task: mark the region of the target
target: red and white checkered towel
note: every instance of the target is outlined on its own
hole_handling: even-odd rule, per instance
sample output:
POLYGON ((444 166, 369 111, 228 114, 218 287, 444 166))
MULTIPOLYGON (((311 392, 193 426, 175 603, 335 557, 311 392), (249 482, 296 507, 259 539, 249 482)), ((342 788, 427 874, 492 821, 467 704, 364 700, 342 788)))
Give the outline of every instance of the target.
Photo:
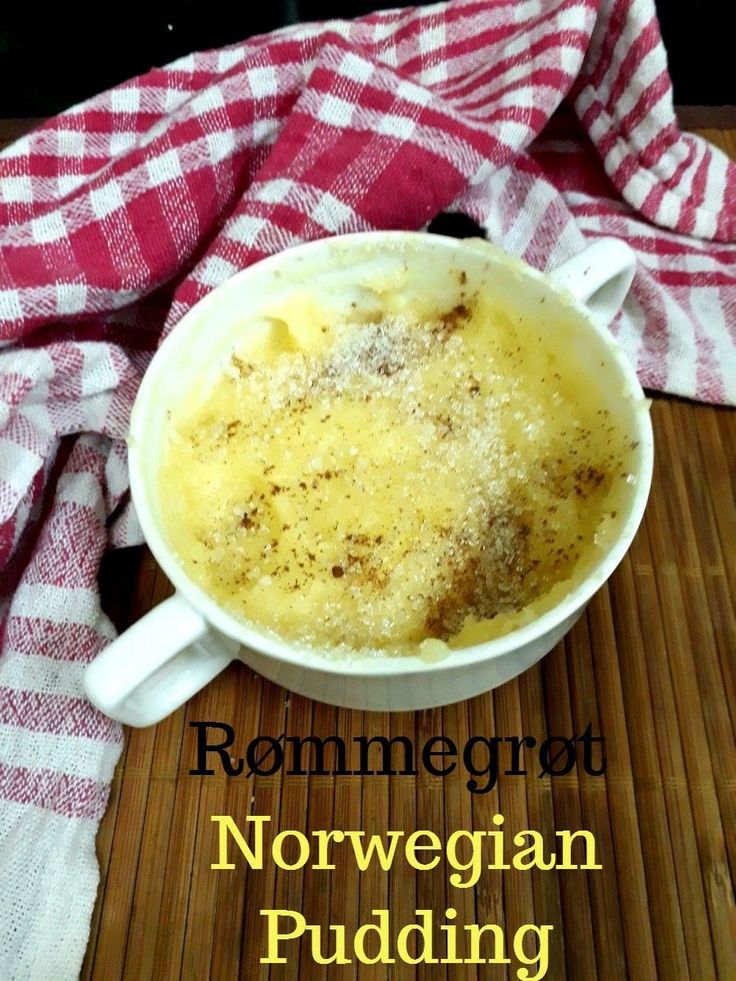
POLYGON ((640 257, 634 290, 614 328, 646 386, 710 402, 736 403, 736 168, 703 141, 678 132, 653 0, 458 0, 428 8, 375 14, 358 21, 299 26, 218 51, 192 55, 112 90, 52 120, 0 155, 0 573, 3 625, 0 683, 0 978, 58 980, 76 976, 83 956, 98 875, 93 841, 121 744, 121 729, 86 704, 79 681, 84 667, 114 634, 99 607, 95 576, 105 546, 139 540, 134 516, 124 508, 127 483, 124 439, 130 407, 150 353, 193 303, 239 268, 304 239, 363 229, 420 229, 441 210, 462 210, 484 225, 490 239, 542 269, 567 258, 599 235, 626 238, 640 257))

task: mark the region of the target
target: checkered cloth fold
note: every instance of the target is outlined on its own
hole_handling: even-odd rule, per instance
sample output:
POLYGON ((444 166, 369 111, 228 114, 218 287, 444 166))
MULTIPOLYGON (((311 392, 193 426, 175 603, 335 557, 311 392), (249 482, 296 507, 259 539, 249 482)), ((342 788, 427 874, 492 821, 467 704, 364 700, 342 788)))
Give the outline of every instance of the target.
POLYGON ((363 229, 420 229, 441 210, 461 210, 483 225, 490 239, 541 269, 557 264, 600 235, 616 235, 630 242, 640 260, 632 293, 613 328, 645 386, 714 403, 736 403, 736 168, 703 140, 679 133, 653 0, 457 0, 435 6, 292 28, 216 51, 195 54, 121 85, 51 120, 0 154, 0 611, 3 616, 0 702, 0 977, 22 981, 73 978, 82 962, 98 875, 93 842, 121 745, 121 729, 84 701, 80 681, 83 668, 114 635, 99 606, 96 578, 104 548, 141 540, 134 514, 126 507, 127 479, 124 441, 131 404, 152 350, 192 304, 239 268, 305 239, 363 229))

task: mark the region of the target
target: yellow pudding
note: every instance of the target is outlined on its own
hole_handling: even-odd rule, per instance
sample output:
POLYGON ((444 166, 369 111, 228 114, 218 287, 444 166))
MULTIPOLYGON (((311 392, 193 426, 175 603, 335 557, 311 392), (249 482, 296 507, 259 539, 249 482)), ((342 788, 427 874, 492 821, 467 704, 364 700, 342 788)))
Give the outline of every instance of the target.
POLYGON ((531 620, 560 600, 600 557, 628 496, 630 440, 575 351, 575 337, 561 321, 553 330, 509 313, 484 291, 470 289, 463 271, 455 270, 450 304, 440 308, 392 292, 361 292, 338 308, 321 302, 306 285, 271 305, 268 315, 246 324, 224 359, 168 413, 158 482, 169 540, 188 576, 235 617, 312 648, 437 655, 499 636, 531 620))

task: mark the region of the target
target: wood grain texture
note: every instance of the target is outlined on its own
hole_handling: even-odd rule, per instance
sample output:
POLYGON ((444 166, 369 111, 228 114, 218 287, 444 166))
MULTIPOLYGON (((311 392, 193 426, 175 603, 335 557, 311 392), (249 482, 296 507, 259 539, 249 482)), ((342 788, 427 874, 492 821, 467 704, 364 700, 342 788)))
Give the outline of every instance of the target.
MULTIPOLYGON (((316 967, 305 944, 290 965, 268 968, 258 963, 266 942, 257 911, 275 906, 302 909, 313 924, 346 923, 349 936, 374 908, 389 906, 393 931, 412 920, 415 908, 458 909, 458 922, 501 923, 509 936, 523 923, 549 923, 554 927, 548 976, 552 981, 729 979, 734 976, 736 922, 733 892, 736 851, 736 413, 656 396, 652 409, 657 454, 652 494, 641 531, 621 566, 567 638, 540 663, 516 680, 485 696, 440 710, 391 716, 334 709, 290 695, 236 665, 155 731, 130 731, 98 842, 103 875, 83 978, 271 979, 340 977, 366 979, 513 979, 514 966, 316 967), (607 771, 604 777, 587 776, 580 767, 565 777, 504 777, 489 795, 470 795, 459 771, 449 776, 231 778, 189 776, 193 740, 184 727, 189 719, 223 719, 233 723, 243 745, 259 733, 409 736, 418 742, 441 733, 462 746, 472 735, 534 735, 581 732, 588 723, 606 737, 607 771), (249 813, 268 813, 280 829, 362 828, 368 831, 431 829, 443 839, 455 829, 489 830, 493 814, 502 813, 509 828, 536 828, 549 840, 558 829, 588 828, 595 833, 602 871, 485 873, 474 890, 452 889, 443 868, 407 875, 403 864, 387 875, 374 869, 361 875, 350 862, 333 871, 212 872, 214 837, 202 817, 221 809, 242 819, 249 813), (169 745, 161 755, 148 749, 152 741, 169 745), (180 820, 170 820, 177 800, 180 820)), ((144 552, 122 623, 137 619, 168 586, 144 552)), ((710 129, 704 135, 736 156, 736 134, 710 129)))
MULTIPOLYGON (((727 981, 735 977, 736 764, 736 412, 656 396, 652 409, 657 454, 651 498, 641 530, 623 563, 569 635, 538 665, 494 692, 442 710, 386 715, 332 708, 287 693, 237 663, 175 714, 154 728, 129 731, 97 842, 101 879, 82 976, 85 981, 159 979, 163 981, 315 979, 515 979, 515 966, 317 967, 305 944, 287 966, 261 966, 266 941, 259 909, 280 906, 301 909, 314 924, 346 923, 349 936, 374 908, 390 907, 393 930, 410 921, 416 908, 458 908, 458 922, 501 923, 509 934, 523 922, 553 925, 548 978, 553 980, 727 981), (471 736, 578 734, 589 724, 606 737, 607 773, 590 777, 579 768, 560 778, 541 777, 532 765, 525 777, 503 777, 489 794, 470 795, 460 770, 449 776, 345 776, 191 777, 196 752, 191 720, 225 720, 235 727, 241 748, 258 735, 366 735, 407 736, 419 744, 430 735, 446 735, 462 746, 471 736), (337 862, 336 871, 282 871, 269 862, 263 871, 212 871, 216 842, 210 814, 269 814, 277 829, 433 830, 443 839, 457 828, 487 830, 499 811, 510 828, 537 828, 550 840, 556 830, 587 828, 595 833, 602 871, 557 873, 487 872, 473 891, 452 889, 444 867, 409 875, 403 862, 387 875, 375 869, 360 875, 352 862, 337 862)), ((120 628, 135 620, 170 593, 170 587, 147 550, 130 550, 106 557, 100 581, 106 606, 120 628)), ((706 136, 736 157, 736 131, 706 130, 706 136)), ((0 143, 28 126, 0 129, 0 143)))

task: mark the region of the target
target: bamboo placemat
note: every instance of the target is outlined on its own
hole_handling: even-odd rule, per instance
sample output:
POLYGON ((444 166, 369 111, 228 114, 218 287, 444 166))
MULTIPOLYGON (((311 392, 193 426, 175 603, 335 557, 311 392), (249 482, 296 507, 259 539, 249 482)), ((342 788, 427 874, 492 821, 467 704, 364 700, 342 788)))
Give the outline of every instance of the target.
MULTIPOLYGON (((97 842, 102 874, 83 979, 317 979, 332 975, 348 978, 514 979, 514 966, 318 967, 303 946, 300 969, 293 958, 284 966, 259 964, 266 948, 260 908, 301 909, 310 924, 345 923, 350 936, 375 908, 390 908, 393 933, 413 919, 414 909, 456 907, 459 922, 502 924, 509 939, 523 923, 552 924, 548 979, 674 981, 735 978, 736 755, 733 741, 736 710, 736 413, 657 397, 652 408, 656 442, 655 478, 644 524, 623 564, 567 638, 538 665, 491 694, 439 710, 392 715, 336 709, 292 695, 235 664, 181 710, 154 728, 130 731, 97 842), (196 777, 193 720, 223 720, 234 726, 241 749, 259 734, 316 735, 408 735, 418 746, 431 735, 447 735, 462 747, 472 735, 580 734, 588 723, 606 739, 606 776, 587 776, 580 767, 563 777, 502 777, 492 793, 472 796, 464 787, 465 776, 376 776, 196 777), (453 890, 442 867, 408 876, 402 863, 389 874, 338 863, 334 873, 275 869, 215 871, 216 837, 210 814, 230 814, 244 826, 246 814, 269 814, 278 829, 433 830, 443 840, 457 828, 487 830, 495 813, 502 813, 510 829, 535 828, 552 840, 555 830, 589 828, 596 838, 601 871, 486 873, 475 890, 453 890)), ((149 553, 136 551, 107 560, 103 586, 120 624, 134 620, 171 591, 149 553)))
MULTIPOLYGON (((517 966, 318 966, 305 943, 287 965, 261 965, 266 943, 260 908, 297 908, 314 924, 345 924, 350 937, 375 908, 389 908, 393 934, 421 908, 458 910, 458 922, 501 924, 509 940, 526 923, 551 924, 549 980, 591 981, 736 979, 736 915, 733 886, 736 855, 736 413, 656 396, 652 409, 656 445, 655 478, 643 526, 620 568, 567 637, 537 666, 488 695, 439 710, 391 715, 337 709, 294 696, 235 664, 173 716, 153 728, 129 731, 98 838, 101 880, 82 979, 176 981, 319 978, 515 979, 517 966), (448 776, 342 776, 198 777, 188 774, 196 765, 193 720, 223 720, 234 727, 240 748, 259 735, 358 735, 409 736, 417 746, 432 735, 445 735, 461 746, 473 735, 572 735, 590 726, 606 739, 607 773, 588 777, 580 766, 565 776, 502 777, 493 792, 471 795, 460 769, 448 776), (488 830, 495 813, 503 813, 508 829, 534 828, 551 840, 556 830, 588 828, 596 838, 600 871, 484 873, 475 891, 452 889, 444 866, 410 875, 400 861, 393 872, 357 871, 354 863, 336 861, 336 871, 282 871, 269 862, 264 870, 213 871, 217 840, 210 814, 230 814, 243 825, 247 814, 269 814, 278 829, 433 830, 443 841, 456 829, 488 830)), ((107 557, 102 573, 103 600, 120 628, 135 620, 171 591, 147 550, 130 550, 107 557)), ((700 131, 736 157, 736 131, 700 131)))

